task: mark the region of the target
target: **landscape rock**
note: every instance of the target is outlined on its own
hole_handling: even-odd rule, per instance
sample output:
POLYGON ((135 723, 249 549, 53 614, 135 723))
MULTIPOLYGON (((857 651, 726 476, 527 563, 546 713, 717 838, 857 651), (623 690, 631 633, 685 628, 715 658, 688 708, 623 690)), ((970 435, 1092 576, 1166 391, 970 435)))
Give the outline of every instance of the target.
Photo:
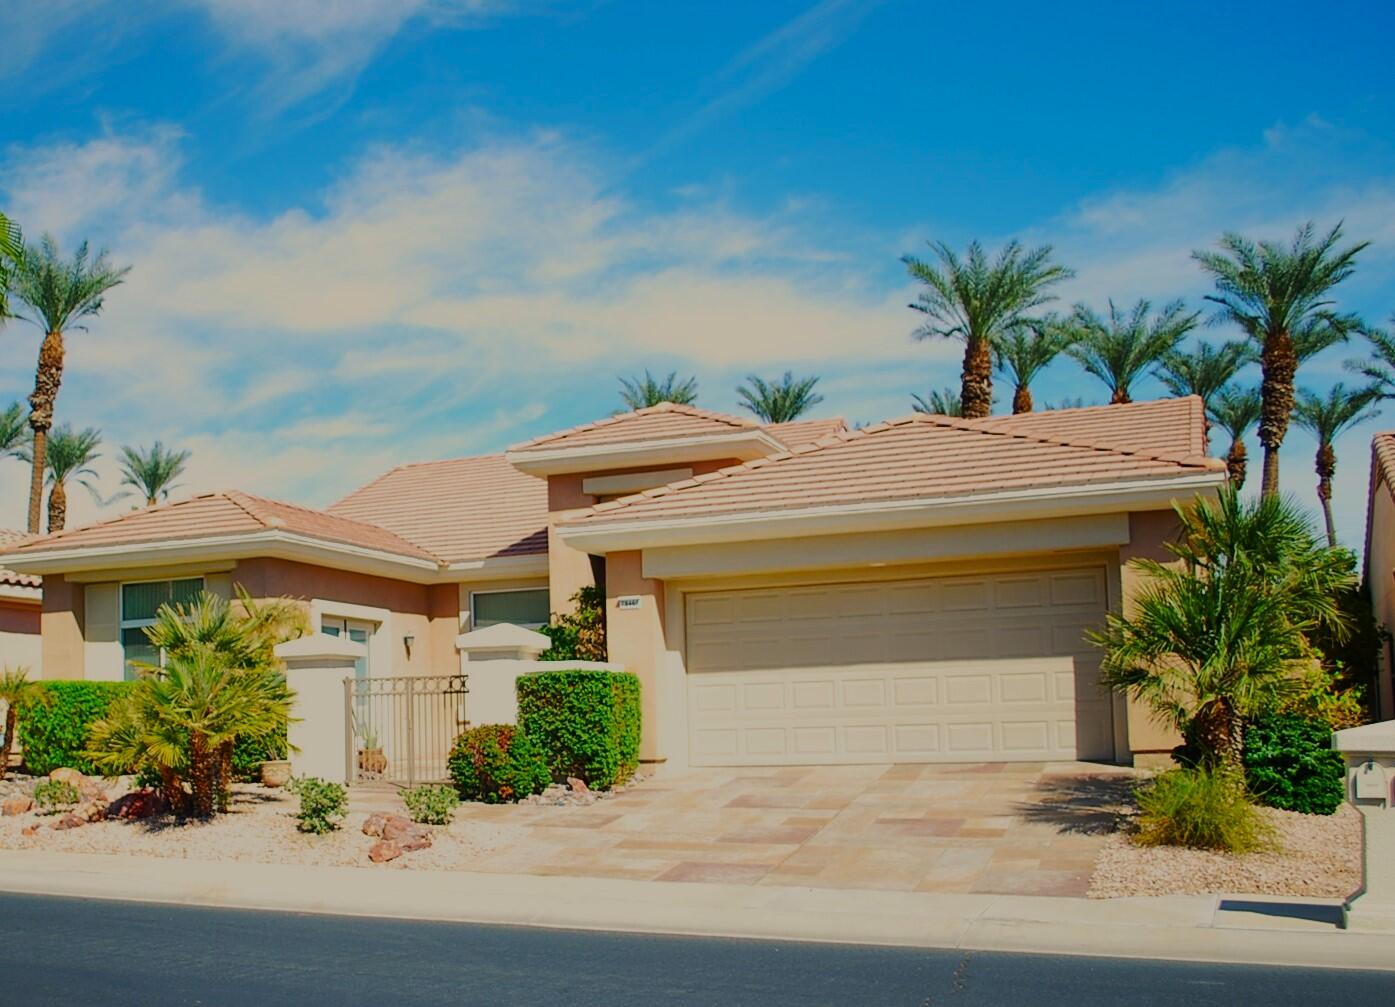
POLYGON ((86 822, 96 822, 104 820, 107 816, 107 803, 104 799, 100 801, 83 803, 74 810, 73 815, 82 819, 86 822))
POLYGON ((86 777, 77 770, 66 767, 61 767, 49 772, 49 779, 68 783, 73 786, 80 789, 88 782, 86 777))
POLYGON ((589 793, 590 789, 586 782, 580 778, 572 777, 567 777, 567 783, 571 790, 577 793, 589 793))
POLYGON ((23 827, 21 834, 27 837, 33 836, 38 833, 40 826, 38 822, 23 827))
POLYGON ((0 811, 5 816, 14 816, 26 813, 32 810, 34 803, 32 797, 25 795, 19 795, 6 799, 0 807, 0 811))
POLYGON ((383 839, 392 842, 397 842, 406 837, 420 831, 418 826, 409 819, 398 815, 385 815, 381 835, 383 839))
POLYGON ((369 851, 369 859, 375 863, 384 863, 398 858, 403 855, 404 849, 396 843, 386 840, 381 840, 373 844, 369 851))
POLYGON ((362 826, 362 832, 366 835, 380 838, 383 834, 384 827, 389 816, 384 813, 372 813, 365 821, 362 826))
POLYGON ((87 823, 87 820, 72 813, 64 815, 52 824, 51 828, 55 830, 67 830, 81 827, 87 823))
POLYGON ((412 852, 429 848, 432 844, 432 835, 424 829, 418 829, 417 831, 402 838, 397 844, 403 852, 412 852))
POLYGON ((160 815, 167 810, 164 799, 155 790, 143 789, 126 794, 119 798, 108 806, 106 812, 107 817, 125 820, 140 820, 160 815))

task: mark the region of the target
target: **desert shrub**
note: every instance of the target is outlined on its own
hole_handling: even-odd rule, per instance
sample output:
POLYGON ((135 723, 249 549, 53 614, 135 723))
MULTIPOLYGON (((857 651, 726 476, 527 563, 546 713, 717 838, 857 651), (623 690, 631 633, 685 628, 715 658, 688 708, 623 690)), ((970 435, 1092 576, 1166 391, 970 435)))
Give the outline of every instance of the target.
POLYGON ((565 661, 574 660, 607 661, 607 648, 604 597, 599 587, 585 585, 571 597, 572 612, 563 614, 553 614, 550 625, 542 627, 540 631, 551 639, 553 645, 539 657, 546 661, 565 661))
POLYGON ((45 779, 36 785, 33 792, 33 799, 40 814, 53 814, 63 809, 78 804, 81 798, 80 792, 76 786, 63 780, 45 779))
POLYGON ((1273 830, 1250 801, 1241 776, 1226 768, 1195 767, 1167 771, 1140 786, 1136 792, 1139 813, 1135 841, 1143 845, 1168 845, 1240 853, 1265 848, 1273 843, 1273 830))
POLYGON ((566 669, 532 674, 519 678, 516 685, 519 725, 542 753, 552 779, 560 782, 576 776, 595 788, 605 789, 626 781, 637 770, 641 728, 640 683, 635 674, 602 670, 566 669))
POLYGON ((1278 704, 1274 712, 1299 716, 1304 719, 1322 721, 1331 732, 1361 725, 1367 721, 1367 710, 1363 695, 1363 687, 1346 684, 1340 672, 1331 670, 1324 666, 1315 666, 1297 679, 1295 690, 1278 704))
POLYGON ((402 792, 402 797, 413 821, 424 824, 448 826, 452 821, 454 810, 459 802, 459 796, 451 787, 435 785, 422 785, 402 792))
POLYGON ((293 779, 289 787, 299 798, 299 810, 296 816, 299 830, 318 835, 325 834, 338 828, 338 821, 345 813, 347 805, 347 792, 343 785, 313 777, 293 779))
POLYGON ((286 759, 288 750, 286 727, 282 726, 276 732, 263 737, 247 735, 239 736, 234 743, 232 758, 232 775, 234 780, 241 782, 258 782, 260 778, 260 766, 262 762, 286 759))
POLYGON ((1290 714, 1271 714, 1252 721, 1246 726, 1243 758, 1247 785, 1257 799, 1268 806, 1308 814, 1332 815, 1345 799, 1345 764, 1342 755, 1330 749, 1332 729, 1326 721, 1290 714))
POLYGON ((527 735, 512 725, 482 725, 465 730, 456 740, 448 759, 449 769, 459 795, 462 799, 496 803, 512 801, 543 791, 551 780, 540 752, 527 735))
MULTIPOLYGON (((135 683, 129 682, 79 681, 47 681, 41 683, 42 695, 23 705, 17 732, 23 750, 25 767, 33 775, 45 775, 57 768, 70 767, 88 776, 102 772, 86 752, 90 726, 105 716, 114 701, 129 694, 135 683)), ((135 767, 117 768, 121 773, 135 767)))

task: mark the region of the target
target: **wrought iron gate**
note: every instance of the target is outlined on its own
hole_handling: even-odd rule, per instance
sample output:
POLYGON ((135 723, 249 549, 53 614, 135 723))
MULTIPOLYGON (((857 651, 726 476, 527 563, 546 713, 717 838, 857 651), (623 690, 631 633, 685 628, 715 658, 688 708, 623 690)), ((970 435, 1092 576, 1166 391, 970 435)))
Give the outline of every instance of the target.
POLYGON ((465 725, 466 678, 461 675, 439 676, 345 679, 346 775, 351 783, 379 782, 407 786, 428 782, 448 782, 447 758, 452 744, 465 725))

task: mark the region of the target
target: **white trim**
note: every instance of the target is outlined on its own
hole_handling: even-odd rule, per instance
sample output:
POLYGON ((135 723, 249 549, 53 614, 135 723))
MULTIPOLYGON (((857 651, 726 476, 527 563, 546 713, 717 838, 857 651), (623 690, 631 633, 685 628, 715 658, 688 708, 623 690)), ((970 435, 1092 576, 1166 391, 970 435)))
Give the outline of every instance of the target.
POLYGON ((582 494, 598 497, 608 496, 612 497, 630 494, 692 478, 693 468, 683 467, 627 473, 616 475, 590 477, 582 479, 582 494))
POLYGON ((549 572, 549 562, 547 552, 517 556, 497 557, 452 563, 445 568, 446 575, 438 579, 449 582, 469 582, 529 577, 546 577, 549 572))
POLYGON ((596 445, 549 448, 545 446, 507 451, 504 459, 523 472, 539 476, 598 471, 613 468, 628 468, 729 458, 749 460, 787 452, 787 447, 758 427, 735 428, 728 433, 614 442, 596 445))
POLYGON ((1175 502, 1218 487, 1227 480, 1224 470, 1175 477, 1032 489, 770 511, 645 520, 562 524, 555 527, 559 538, 569 547, 590 552, 722 542, 983 523, 1168 508, 1175 502))
POLYGON ((376 624, 376 628, 370 632, 367 646, 368 674, 383 677, 393 675, 392 630, 392 612, 388 609, 312 597, 309 604, 312 631, 316 634, 323 633, 323 621, 325 617, 376 624))
POLYGON ((17 585, 0 584, 0 599, 24 602, 42 603, 42 587, 32 587, 17 585))

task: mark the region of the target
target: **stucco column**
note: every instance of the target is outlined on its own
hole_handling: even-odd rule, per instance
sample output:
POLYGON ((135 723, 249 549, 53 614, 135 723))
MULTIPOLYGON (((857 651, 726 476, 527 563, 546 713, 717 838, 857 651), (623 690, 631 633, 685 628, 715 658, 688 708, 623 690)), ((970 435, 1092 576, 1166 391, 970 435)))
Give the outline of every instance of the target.
MULTIPOLYGON (((1165 546, 1176 539, 1180 529, 1176 514, 1170 510, 1129 514, 1130 542, 1120 548, 1120 584, 1122 592, 1121 603, 1125 613, 1133 615, 1136 596, 1150 584, 1151 577, 1131 564, 1134 559, 1145 558, 1165 563, 1177 561, 1165 546)), ((1133 698, 1127 698, 1126 707, 1128 745, 1134 766, 1151 769, 1165 769, 1172 767, 1171 750, 1182 743, 1180 735, 1168 724, 1160 720, 1149 705, 1133 698)))
POLYGON ((516 681, 519 675, 538 670, 537 656, 551 648, 551 640, 543 634, 510 624, 498 624, 456 636, 455 645, 460 653, 460 673, 467 681, 466 714, 470 725, 517 723, 516 681))
POLYGON ((1344 756, 1347 767, 1347 798, 1364 817, 1363 890, 1345 903, 1343 925, 1349 929, 1395 933, 1395 720, 1334 732, 1332 746, 1344 756))
POLYGON ((352 741, 347 723, 345 680, 354 677, 355 662, 367 654, 364 646, 340 637, 317 633, 278 645, 274 653, 285 663, 287 683, 295 695, 288 732, 292 773, 297 776, 313 776, 340 783, 348 782, 349 747, 352 741))
POLYGON ((609 661, 638 676, 641 684, 642 714, 642 733, 640 759, 645 762, 661 762, 667 759, 669 747, 687 740, 662 736, 659 729, 666 647, 664 620, 664 585, 662 581, 643 577, 641 551, 608 553, 606 571, 606 605, 607 645, 609 661))

